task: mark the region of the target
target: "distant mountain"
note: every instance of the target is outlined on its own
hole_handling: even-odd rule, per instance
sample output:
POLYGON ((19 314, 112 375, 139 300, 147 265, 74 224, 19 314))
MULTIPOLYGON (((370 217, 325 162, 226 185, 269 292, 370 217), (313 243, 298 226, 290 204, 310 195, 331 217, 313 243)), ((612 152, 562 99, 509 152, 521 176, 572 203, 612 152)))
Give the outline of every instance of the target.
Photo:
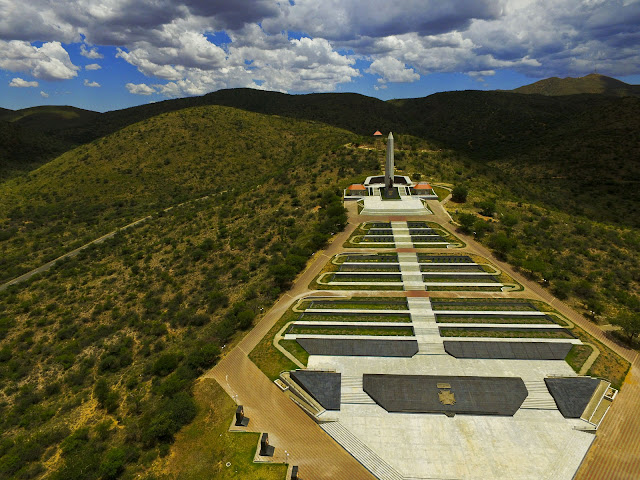
POLYGON ((47 133, 64 129, 77 127, 85 124, 99 117, 100 113, 69 106, 37 106, 14 111, 12 110, 0 109, 0 121, 10 122, 23 127, 34 129, 47 133))
POLYGON ((640 85, 631 85, 616 79, 602 75, 596 74, 590 74, 586 76, 575 78, 570 77, 564 78, 553 77, 541 80, 532 84, 516 88, 511 92, 526 94, 536 94, 550 96, 556 96, 582 94, 598 94, 621 97, 630 96, 640 96, 640 85))
POLYGON ((19 172, 35 168, 41 164, 50 160, 73 147, 86 142, 88 138, 82 133, 82 127, 92 123, 100 117, 100 113, 69 106, 39 106, 18 110, 0 109, 0 179, 11 176, 12 172, 19 172))

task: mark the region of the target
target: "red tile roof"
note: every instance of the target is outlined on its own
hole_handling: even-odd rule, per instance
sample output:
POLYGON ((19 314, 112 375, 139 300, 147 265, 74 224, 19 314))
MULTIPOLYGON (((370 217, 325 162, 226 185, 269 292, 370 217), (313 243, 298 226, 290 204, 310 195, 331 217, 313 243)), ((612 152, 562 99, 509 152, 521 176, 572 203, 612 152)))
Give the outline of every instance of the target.
POLYGON ((372 135, 377 136, 382 136, 382 133, 379 131, 377 131, 372 135))
POLYGON ((353 184, 348 187, 348 190, 366 190, 366 188, 361 184, 353 184))
POLYGON ((421 190, 432 189, 432 188, 430 184, 425 182, 422 182, 415 185, 414 189, 421 190))

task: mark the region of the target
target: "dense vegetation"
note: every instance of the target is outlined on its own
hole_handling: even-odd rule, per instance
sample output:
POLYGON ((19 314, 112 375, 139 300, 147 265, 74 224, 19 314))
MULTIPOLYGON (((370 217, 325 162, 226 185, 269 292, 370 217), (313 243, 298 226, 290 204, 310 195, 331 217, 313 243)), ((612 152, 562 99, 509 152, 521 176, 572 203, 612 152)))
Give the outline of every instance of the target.
MULTIPOLYGON (((97 114, 67 107, 0 113, 0 281, 5 281, 112 230, 149 215, 147 221, 25 283, 0 293, 0 478, 101 478, 133 477, 167 451, 176 431, 198 415, 191 393, 195 377, 216 361, 221 348, 265 310, 303 267, 308 257, 345 224, 338 188, 379 171, 380 152, 369 148, 368 137, 375 129, 396 131, 396 161, 399 171, 417 178, 456 185, 456 201, 448 206, 461 227, 532 278, 600 322, 617 317, 622 322, 640 314, 640 204, 639 99, 584 95, 548 97, 500 92, 450 92, 419 99, 385 102, 355 94, 292 95, 239 89, 97 114)), ((626 336, 632 340, 638 329, 629 326, 626 336)))
POLYGON ((345 225, 346 217, 336 190, 338 178, 350 177, 371 166, 371 153, 343 146, 355 138, 353 134, 325 126, 267 117, 222 107, 201 107, 157 117, 70 152, 26 176, 7 181, 2 187, 2 201, 17 210, 3 220, 14 232, 2 242, 8 267, 23 265, 17 255, 33 265, 47 257, 37 251, 54 244, 53 253, 72 247, 77 239, 86 239, 118 226, 138 215, 153 214, 151 219, 79 254, 43 275, 0 292, 0 478, 103 478, 130 477, 168 451, 175 433, 198 414, 191 392, 194 379, 217 360, 223 346, 239 331, 249 328, 304 266, 309 256, 345 225), (194 199, 165 213, 161 207, 194 199))

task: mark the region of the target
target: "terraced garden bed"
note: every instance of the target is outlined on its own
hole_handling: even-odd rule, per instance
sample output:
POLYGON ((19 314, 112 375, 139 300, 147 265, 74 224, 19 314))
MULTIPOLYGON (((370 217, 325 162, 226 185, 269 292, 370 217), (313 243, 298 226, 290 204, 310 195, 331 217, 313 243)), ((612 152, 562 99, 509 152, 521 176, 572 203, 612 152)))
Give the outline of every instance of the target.
POLYGON ((339 271, 358 272, 383 272, 400 273, 400 265, 376 265, 375 263, 371 263, 366 265, 344 265, 344 264, 340 267, 339 271))
POLYGON ((303 325, 299 326, 294 324, 287 331, 288 334, 307 335, 315 334, 316 335, 358 335, 381 336, 413 336, 413 328, 409 326, 403 327, 373 327, 365 326, 361 327, 355 326, 332 326, 328 325, 310 326, 303 325))
POLYGON ((441 276, 429 275, 423 275, 423 282, 448 282, 471 283, 485 283, 494 282, 498 283, 498 280, 496 276, 488 275, 469 276, 463 275, 457 275, 452 275, 441 276))
POLYGON ((493 270, 485 266, 479 265, 433 265, 424 264, 420 265, 420 272, 487 272, 492 272, 493 270))
POLYGON ((397 254, 386 254, 382 254, 364 255, 342 255, 336 260, 340 263, 349 262, 361 262, 359 263, 367 262, 376 263, 380 262, 389 263, 397 263, 398 259, 397 254), (342 262, 339 261, 343 258, 342 262))
POLYGON ((392 297, 384 298, 379 297, 376 299, 369 299, 357 300, 353 299, 347 300, 335 300, 303 302, 301 308, 346 309, 388 310, 408 310, 408 306, 406 300, 392 297))
POLYGON ((532 303, 528 302, 502 300, 486 299, 460 299, 450 300, 446 299, 432 298, 431 302, 433 310, 466 310, 489 311, 497 310, 512 311, 539 311, 532 303))
POLYGON ((406 323, 411 321, 409 313, 403 314, 394 314, 390 315, 376 314, 360 314, 356 313, 352 314, 346 313, 342 314, 330 313, 305 313, 301 314, 298 320, 324 322, 333 321, 350 322, 389 322, 406 323))
POLYGON ((443 337, 477 337, 500 338, 532 338, 555 339, 571 339, 575 338, 569 331, 561 329, 548 330, 536 329, 509 329, 487 328, 454 328, 440 328, 440 335, 443 337))
POLYGON ((469 316, 447 315, 442 315, 436 314, 436 323, 471 323, 496 324, 500 323, 511 324, 556 324, 551 316, 517 316, 495 315, 469 316))
POLYGON ((443 262, 452 263, 475 263, 471 257, 467 255, 456 255, 444 254, 440 255, 434 254, 418 253, 417 256, 419 263, 445 263, 443 262))
POLYGON ((332 275, 331 277, 331 281, 338 282, 395 282, 402 283, 402 277, 400 274, 364 275, 360 275, 356 273, 352 274, 346 273, 348 274, 332 275))

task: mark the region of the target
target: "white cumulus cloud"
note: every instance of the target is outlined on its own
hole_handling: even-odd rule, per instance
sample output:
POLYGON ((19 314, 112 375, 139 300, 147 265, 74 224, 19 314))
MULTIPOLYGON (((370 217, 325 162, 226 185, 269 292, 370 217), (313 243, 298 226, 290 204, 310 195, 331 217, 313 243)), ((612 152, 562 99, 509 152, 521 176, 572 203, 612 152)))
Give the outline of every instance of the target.
POLYGON ((80 54, 89 59, 103 58, 104 46, 118 47, 117 57, 132 65, 149 78, 146 87, 168 96, 191 95, 227 87, 252 87, 294 92, 331 91, 361 75, 354 60, 371 62, 366 71, 378 76, 378 88, 386 83, 415 81, 433 72, 464 73, 479 80, 501 70, 509 69, 532 77, 582 75, 596 70, 607 75, 623 76, 640 73, 640 0, 405 0, 399 4, 381 0, 127 0, 76 0, 72 2, 0 0, 0 70, 27 73, 41 80, 59 80, 77 77, 77 71, 62 44, 78 44, 80 54), (222 45, 212 39, 212 35, 231 40, 222 45), (287 32, 297 32, 292 40, 287 32))
POLYGON ((99 64, 95 63, 93 64, 89 64, 85 66, 85 70, 98 70, 102 68, 99 64))
POLYGON ((49 94, 43 91, 40 91, 40 95, 44 98, 48 98, 49 96, 49 94))
POLYGON ((156 91, 154 88, 143 83, 139 84, 127 83, 125 86, 129 93, 139 95, 150 95, 156 93, 156 91))
POLYGON ((415 72, 412 68, 406 68, 404 63, 392 57, 382 57, 373 61, 367 71, 369 73, 380 76, 379 82, 392 82, 397 83, 410 82, 414 82, 420 79, 420 75, 415 72))
POLYGON ((19 71, 31 73, 36 78, 46 80, 63 80, 75 77, 79 68, 72 63, 67 52, 58 41, 45 43, 39 48, 32 45, 28 42, 13 40, 8 42, 0 40, 0 69, 17 72, 19 71))
POLYGON ((36 87, 39 85, 37 81, 27 81, 21 78, 17 77, 13 78, 9 84, 10 87, 17 87, 21 88, 32 87, 36 87))
POLYGON ((84 86, 88 87, 92 87, 94 88, 102 86, 97 82, 95 81, 89 81, 88 79, 84 79, 84 86))
POLYGON ((104 56, 98 52, 96 47, 90 48, 92 49, 87 49, 86 45, 82 44, 80 48, 80 54, 85 57, 91 59, 102 59, 104 56))

